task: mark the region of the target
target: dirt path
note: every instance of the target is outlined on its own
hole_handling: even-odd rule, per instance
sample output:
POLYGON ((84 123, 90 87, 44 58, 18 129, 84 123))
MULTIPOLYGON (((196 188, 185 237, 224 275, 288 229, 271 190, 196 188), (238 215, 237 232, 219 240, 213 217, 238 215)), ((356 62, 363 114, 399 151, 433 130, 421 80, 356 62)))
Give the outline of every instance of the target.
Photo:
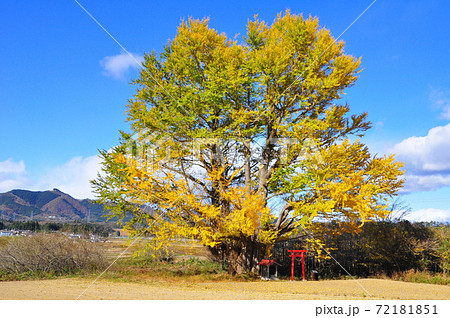
MULTIPOLYGON (((378 299, 450 299, 450 286, 408 283, 387 280, 365 279, 360 280, 295 282, 284 281, 272 282, 231 282, 205 283, 177 285, 169 283, 124 283, 98 280, 80 299, 91 299, 95 300, 106 299, 280 299, 372 299, 369 294, 378 299)), ((91 284, 92 280, 73 278, 63 279, 33 281, 0 282, 0 299, 75 299, 91 284)))

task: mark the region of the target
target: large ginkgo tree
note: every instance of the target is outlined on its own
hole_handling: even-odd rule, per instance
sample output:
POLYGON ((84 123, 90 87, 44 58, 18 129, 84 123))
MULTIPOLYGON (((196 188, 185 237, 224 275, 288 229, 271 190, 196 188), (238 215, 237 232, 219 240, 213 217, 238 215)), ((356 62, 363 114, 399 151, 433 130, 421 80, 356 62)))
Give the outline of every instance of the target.
POLYGON ((214 256, 227 263, 231 274, 254 270, 258 261, 268 254, 276 241, 301 231, 312 234, 318 244, 326 222, 336 221, 341 231, 357 231, 363 223, 387 214, 389 200, 403 184, 401 165, 391 156, 378 157, 371 154, 360 139, 370 127, 366 113, 350 116, 348 104, 343 100, 344 90, 356 82, 361 60, 344 53, 344 43, 333 38, 328 30, 320 27, 317 18, 307 18, 287 12, 278 16, 270 26, 256 17, 248 22, 246 34, 241 41, 219 33, 210 27, 208 19, 184 21, 160 54, 153 52, 146 54, 139 77, 133 82, 137 90, 128 103, 127 114, 130 130, 123 133, 119 145, 108 151, 101 151, 103 170, 93 183, 99 202, 105 204, 111 216, 123 218, 132 236, 150 236, 149 245, 154 249, 165 248, 174 240, 191 239, 208 247, 214 256))

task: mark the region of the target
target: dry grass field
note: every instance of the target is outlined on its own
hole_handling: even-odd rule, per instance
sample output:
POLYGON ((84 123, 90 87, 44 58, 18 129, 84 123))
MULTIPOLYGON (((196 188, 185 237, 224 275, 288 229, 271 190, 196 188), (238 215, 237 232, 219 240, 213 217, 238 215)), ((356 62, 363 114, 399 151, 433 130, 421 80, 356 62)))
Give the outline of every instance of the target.
MULTIPOLYGON (((360 299, 364 300, 377 299, 406 299, 410 300, 421 299, 450 299, 450 286, 412 283, 382 279, 299 281, 292 282, 284 280, 276 281, 263 281, 253 278, 248 279, 232 277, 217 269, 219 265, 209 262, 207 252, 203 246, 196 244, 176 244, 171 246, 171 253, 176 261, 169 263, 147 262, 146 258, 133 259, 130 255, 146 242, 137 242, 121 256, 119 260, 97 281, 93 284, 97 274, 78 275, 70 278, 69 277, 36 280, 36 277, 31 280, 0 281, 0 300, 27 299, 31 300, 76 299, 83 293, 81 299, 101 300, 106 299, 154 300, 175 299, 216 299, 239 300, 262 299, 285 300, 291 299, 306 300, 345 300, 360 299)), ((126 249, 126 239, 116 239, 107 243, 106 253, 110 263, 126 249)))
MULTIPOLYGON (((334 300, 339 299, 347 300, 354 299, 406 299, 410 300, 421 299, 450 299, 450 286, 410 283, 376 279, 361 279, 357 281, 352 280, 302 281, 288 282, 290 281, 226 282, 185 283, 163 282, 129 283, 106 280, 100 280, 90 287, 80 299, 100 300, 105 299, 155 300, 170 299, 270 299, 276 300, 295 299, 307 300, 318 299, 334 300), (372 297, 360 287, 358 283, 370 293, 372 297)), ((75 299, 94 281, 89 279, 71 278, 36 281, 14 281, 0 282, 0 299, 51 299, 75 299)))

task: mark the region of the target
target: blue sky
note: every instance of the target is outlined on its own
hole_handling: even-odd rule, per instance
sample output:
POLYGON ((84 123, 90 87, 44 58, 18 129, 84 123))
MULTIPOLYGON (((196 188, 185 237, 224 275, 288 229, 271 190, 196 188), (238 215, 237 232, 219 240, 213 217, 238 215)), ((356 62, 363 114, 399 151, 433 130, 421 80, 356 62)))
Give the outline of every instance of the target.
MULTIPOLYGON (((73 0, 59 1, 7 1, 2 1, 0 13, 0 109, 0 193, 16 188, 44 190, 56 187, 78 198, 91 197, 88 180, 94 178, 98 166, 97 149, 108 149, 117 143, 120 129, 126 130, 125 105, 135 89, 128 82, 137 75, 137 66, 106 33, 73 0)), ((402 198, 412 209, 411 220, 450 220, 450 67, 448 61, 450 51, 449 2, 445 1, 386 1, 378 0, 342 35, 347 53, 362 58, 362 71, 356 85, 348 90, 346 98, 353 113, 368 112, 374 127, 363 140, 377 154, 396 153, 406 164, 407 182, 402 198)), ((279 12, 289 9, 294 13, 317 16, 321 25, 329 29, 336 38, 374 1, 107 1, 78 0, 138 61, 143 53, 155 50, 159 52, 174 35, 181 19, 210 17, 212 27, 233 37, 237 34, 244 35, 247 21, 257 14, 259 18, 271 23, 279 12)))

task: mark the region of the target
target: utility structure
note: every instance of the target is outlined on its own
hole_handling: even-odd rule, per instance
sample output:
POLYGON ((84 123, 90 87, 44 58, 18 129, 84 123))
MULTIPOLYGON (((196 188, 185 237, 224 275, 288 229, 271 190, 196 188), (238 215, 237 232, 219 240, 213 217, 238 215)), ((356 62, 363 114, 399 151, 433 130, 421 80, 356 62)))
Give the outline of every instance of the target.
POLYGON ((291 281, 295 280, 294 279, 294 261, 296 257, 301 257, 302 267, 302 271, 303 281, 306 281, 305 277, 304 258, 304 253, 308 252, 306 251, 308 250, 288 250, 289 253, 292 260, 291 265, 291 281))

